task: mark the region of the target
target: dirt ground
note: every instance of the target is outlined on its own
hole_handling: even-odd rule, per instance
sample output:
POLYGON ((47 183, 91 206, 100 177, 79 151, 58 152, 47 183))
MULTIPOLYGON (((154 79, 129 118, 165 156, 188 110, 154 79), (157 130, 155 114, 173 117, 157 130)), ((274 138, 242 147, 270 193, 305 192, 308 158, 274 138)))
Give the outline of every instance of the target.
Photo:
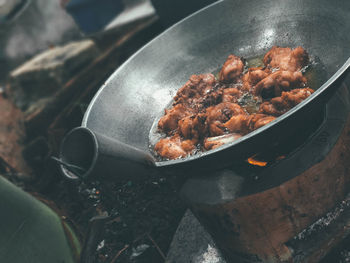
POLYGON ((140 182, 127 181, 119 183, 111 182, 73 183, 61 179, 53 185, 49 191, 45 191, 45 197, 55 201, 58 207, 62 209, 73 222, 85 240, 97 238, 93 243, 98 243, 98 249, 90 248, 88 252, 90 259, 93 258, 92 262, 163 262, 178 224, 184 213, 185 207, 178 195, 179 181, 176 177, 151 177, 147 180, 140 182), (109 216, 103 220, 103 226, 99 228, 100 235, 96 236, 88 234, 94 226, 88 221, 97 215, 109 216))

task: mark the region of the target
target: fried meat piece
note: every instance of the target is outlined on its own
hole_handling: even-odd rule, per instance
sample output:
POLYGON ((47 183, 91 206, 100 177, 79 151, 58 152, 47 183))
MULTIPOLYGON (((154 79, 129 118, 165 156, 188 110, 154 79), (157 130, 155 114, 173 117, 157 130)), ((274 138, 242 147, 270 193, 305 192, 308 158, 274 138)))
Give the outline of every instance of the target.
POLYGON ((253 114, 248 117, 247 120, 246 124, 249 131, 253 131, 267 124, 276 119, 274 116, 270 116, 265 114, 261 114, 257 113, 259 114, 253 114))
POLYGON ((231 117, 235 115, 246 114, 246 113, 238 104, 226 102, 225 102, 218 104, 218 105, 207 108, 206 112, 207 116, 207 122, 209 130, 210 135, 213 136, 223 135, 225 130, 225 126, 224 125, 227 121, 231 119, 231 117))
POLYGON ((230 118, 224 125, 224 126, 230 133, 235 132, 243 134, 245 134, 248 132, 247 125, 247 118, 250 116, 246 114, 238 114, 240 115, 235 115, 230 118))
POLYGON ((270 101, 262 103, 260 106, 259 112, 262 113, 271 115, 276 116, 280 116, 307 98, 314 92, 312 89, 308 88, 305 88, 301 89, 295 89, 288 92, 282 92, 282 96, 273 98, 270 101))
POLYGON ((219 136, 213 137, 209 137, 204 140, 204 148, 207 150, 214 149, 220 146, 234 141, 241 137, 242 137, 242 135, 235 133, 230 133, 232 134, 227 134, 219 136))
POLYGON ((245 115, 241 115, 233 116, 229 121, 225 123, 225 127, 231 132, 238 132, 243 135, 255 130, 267 124, 275 119, 275 117, 264 114, 258 113, 259 114, 245 115))
POLYGON ((239 133, 243 135, 248 133, 261 127, 274 120, 276 118, 275 117, 263 114, 254 114, 250 115, 240 114, 241 115, 236 115, 231 117, 231 119, 224 124, 225 128, 230 132, 233 133, 231 132, 239 133))
POLYGON ((243 72, 244 68, 244 64, 242 60, 238 57, 234 55, 229 55, 220 72, 219 73, 219 80, 227 83, 236 81, 240 77, 243 72))
POLYGON ((174 98, 174 105, 179 104, 185 104, 196 108, 196 103, 203 100, 203 96, 204 96, 212 92, 215 86, 216 82, 215 76, 212 74, 203 74, 199 75, 192 75, 188 81, 187 81, 183 87, 181 87, 174 98))
POLYGON ((174 136, 161 139, 158 141, 154 148, 157 153, 164 158, 171 159, 175 159, 187 156, 188 154, 192 153, 195 148, 196 148, 194 142, 191 140, 181 140, 181 137, 177 134, 174 135, 174 136))
POLYGON ((226 102, 237 103, 239 99, 243 94, 242 90, 238 87, 230 87, 222 90, 222 102, 226 102))
POLYGON ((189 115, 193 114, 193 112, 190 108, 186 107, 182 104, 177 104, 179 105, 176 105, 170 109, 166 109, 165 111, 165 115, 159 120, 158 124, 158 128, 162 131, 168 134, 170 134, 170 133, 178 128, 178 121, 183 118, 189 115))
POLYGON ((269 69, 267 68, 264 69, 260 67, 256 68, 249 68, 247 73, 244 74, 242 78, 243 85, 242 89, 247 92, 249 92, 252 88, 254 86, 260 81, 265 78, 271 73, 269 69))
POLYGON ((196 100, 196 101, 199 106, 198 106, 195 108, 199 111, 203 110, 203 109, 213 105, 216 105, 222 102, 223 94, 224 87, 222 85, 216 84, 213 89, 212 89, 208 92, 201 98, 196 100))
POLYGON ((293 50, 290 48, 285 48, 274 46, 271 50, 266 53, 263 59, 265 65, 271 68, 279 68, 280 70, 293 71, 298 71, 309 63, 309 57, 306 51, 302 47, 298 47, 293 50))
POLYGON ((255 87, 254 94, 256 95, 260 95, 264 98, 268 98, 280 96, 283 91, 288 91, 292 89, 299 88, 303 88, 305 85, 307 80, 306 79, 301 72, 281 71, 276 71, 260 81, 255 87))
POLYGON ((180 133, 184 138, 189 139, 193 139, 197 140, 204 137, 207 131, 206 119, 206 115, 204 114, 196 114, 198 115, 193 115, 185 117, 178 122, 179 130, 180 133))

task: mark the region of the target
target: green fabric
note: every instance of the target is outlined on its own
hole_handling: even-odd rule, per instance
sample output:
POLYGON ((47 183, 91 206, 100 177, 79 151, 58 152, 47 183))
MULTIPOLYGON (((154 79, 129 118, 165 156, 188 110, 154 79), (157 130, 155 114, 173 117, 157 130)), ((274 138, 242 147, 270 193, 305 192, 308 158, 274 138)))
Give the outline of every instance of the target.
POLYGON ((48 207, 33 197, 12 184, 0 176, 0 262, 17 263, 74 263, 74 255, 64 231, 60 218, 48 207))

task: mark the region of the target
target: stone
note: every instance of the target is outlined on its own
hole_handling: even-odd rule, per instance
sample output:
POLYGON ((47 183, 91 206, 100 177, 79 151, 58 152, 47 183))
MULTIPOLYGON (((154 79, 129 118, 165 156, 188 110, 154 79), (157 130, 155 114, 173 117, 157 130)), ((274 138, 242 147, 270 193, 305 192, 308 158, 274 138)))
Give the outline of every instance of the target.
POLYGON ((166 261, 166 263, 226 263, 221 254, 216 247, 211 237, 195 217, 190 210, 187 210, 180 223, 177 229, 171 244, 169 250, 166 261))
POLYGON ((92 40, 82 40, 84 41, 73 42, 63 46, 54 47, 39 54, 14 70, 10 74, 9 84, 10 90, 9 89, 10 96, 14 102, 23 112, 38 101, 54 95, 56 91, 57 91, 78 72, 91 61, 98 56, 99 52, 96 46, 92 40))

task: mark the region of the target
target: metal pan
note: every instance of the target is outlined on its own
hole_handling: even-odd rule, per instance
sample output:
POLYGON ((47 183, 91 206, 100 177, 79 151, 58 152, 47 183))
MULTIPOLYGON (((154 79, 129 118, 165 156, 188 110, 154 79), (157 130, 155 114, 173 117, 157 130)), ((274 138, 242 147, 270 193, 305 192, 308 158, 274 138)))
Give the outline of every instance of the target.
MULTIPOLYGON (((131 57, 110 77, 93 98, 83 119, 82 126, 88 130, 97 146, 100 137, 110 142, 100 144, 107 148, 114 144, 113 150, 109 149, 103 156, 115 161, 101 163, 100 167, 117 163, 122 159, 125 165, 120 166, 121 173, 128 172, 133 163, 142 163, 144 168, 151 166, 168 170, 173 169, 183 171, 216 170, 232 164, 234 160, 250 156, 283 138, 291 137, 303 127, 304 122, 312 121, 312 115, 321 109, 343 81, 350 83, 349 71, 350 59, 350 1, 307 0, 301 1, 290 0, 280 1, 239 0, 231 1, 227 0, 215 3, 181 21, 156 38, 131 57), (152 158, 149 146, 149 134, 153 123, 170 103, 177 90, 187 81, 190 75, 215 71, 221 66, 230 53, 247 58, 263 54, 274 45, 294 47, 302 46, 312 55, 319 58, 323 64, 328 80, 311 96, 288 112, 267 125, 223 147, 182 159, 159 162, 152 158)), ((67 162, 79 164, 72 157, 68 158, 66 153, 72 150, 66 142, 62 144, 61 159, 67 162)), ((96 152, 86 163, 92 163, 85 168, 90 171, 83 176, 88 176, 94 169, 94 165, 99 162, 96 152)))

